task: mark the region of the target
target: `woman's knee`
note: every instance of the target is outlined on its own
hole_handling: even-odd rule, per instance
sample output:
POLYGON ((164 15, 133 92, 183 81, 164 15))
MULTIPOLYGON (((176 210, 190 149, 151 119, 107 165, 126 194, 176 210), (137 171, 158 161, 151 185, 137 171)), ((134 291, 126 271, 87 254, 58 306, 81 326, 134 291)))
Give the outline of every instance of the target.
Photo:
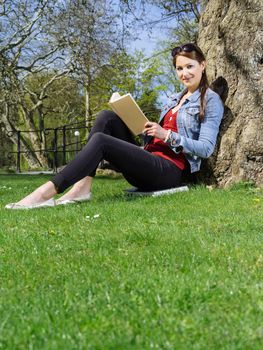
POLYGON ((113 111, 109 110, 103 110, 99 112, 95 121, 95 124, 100 124, 104 125, 113 120, 114 120, 119 117, 113 111))
POLYGON ((90 142, 95 143, 99 145, 103 145, 105 141, 106 140, 107 140, 108 135, 105 134, 105 133, 98 131, 99 132, 95 132, 91 137, 90 142))

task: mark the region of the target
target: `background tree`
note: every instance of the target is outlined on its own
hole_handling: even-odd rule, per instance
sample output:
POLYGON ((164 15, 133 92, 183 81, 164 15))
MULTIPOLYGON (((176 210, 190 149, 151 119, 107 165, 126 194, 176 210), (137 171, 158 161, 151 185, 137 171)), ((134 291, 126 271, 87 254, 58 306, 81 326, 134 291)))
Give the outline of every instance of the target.
POLYGON ((90 127, 99 108, 105 106, 114 88, 124 92, 130 91, 143 96, 143 85, 147 91, 143 97, 143 104, 153 106, 156 95, 154 91, 155 87, 150 87, 154 74, 144 74, 144 84, 135 83, 144 69, 136 58, 134 63, 125 50, 125 43, 128 33, 123 20, 125 13, 122 6, 118 7, 115 2, 101 0, 97 2, 89 1, 71 1, 67 0, 54 3, 48 0, 26 1, 4 0, 1 5, 0 18, 0 64, 1 84, 0 97, 1 101, 0 110, 0 121, 4 131, 13 143, 17 143, 17 129, 32 130, 26 134, 21 134, 21 149, 24 153, 31 168, 48 165, 47 155, 43 150, 46 144, 46 135, 45 128, 70 122, 77 119, 85 122, 90 127), (150 81, 147 86, 147 76, 150 81))
POLYGON ((31 168, 48 164, 42 152, 33 152, 42 149, 43 139, 41 133, 35 132, 37 128, 33 116, 36 110, 39 114, 39 124, 42 125, 42 115, 41 110, 46 91, 49 85, 53 82, 69 72, 69 68, 59 71, 54 71, 54 74, 49 81, 44 84, 39 94, 29 90, 25 85, 27 77, 47 69, 52 65, 54 68, 60 59, 58 53, 61 47, 55 43, 48 34, 47 14, 50 14, 54 8, 50 1, 39 0, 33 3, 26 1, 13 1, 5 0, 1 2, 0 19, 0 45, 0 97, 1 101, 0 108, 2 126, 13 142, 17 144, 17 139, 16 126, 22 124, 33 132, 29 133, 27 138, 21 135, 21 147, 26 156, 31 168), (29 95, 32 103, 28 108, 27 100, 29 95))
MULTIPOLYGON (((67 47, 67 52, 74 67, 74 76, 83 87, 85 98, 85 120, 89 129, 92 124, 92 120, 96 106, 93 106, 91 96, 96 89, 95 82, 108 65, 110 60, 113 55, 124 50, 122 36, 124 35, 118 26, 119 13, 118 8, 113 1, 100 0, 95 2, 91 1, 71 1, 65 2, 58 18, 56 32, 58 43, 62 40, 67 47)), ((114 64, 119 64, 116 60, 114 64)))
POLYGON ((198 26, 201 15, 204 11, 208 0, 155 0, 141 1, 141 5, 139 8, 137 0, 123 0, 123 2, 127 7, 127 11, 129 11, 136 21, 138 26, 141 23, 148 28, 149 32, 151 32, 152 28, 158 26, 159 30, 168 31, 168 36, 170 37, 170 41, 174 44, 179 44, 185 42, 196 42, 198 35, 198 26), (151 6, 154 8, 158 8, 160 12, 159 18, 153 20, 150 12, 151 6))

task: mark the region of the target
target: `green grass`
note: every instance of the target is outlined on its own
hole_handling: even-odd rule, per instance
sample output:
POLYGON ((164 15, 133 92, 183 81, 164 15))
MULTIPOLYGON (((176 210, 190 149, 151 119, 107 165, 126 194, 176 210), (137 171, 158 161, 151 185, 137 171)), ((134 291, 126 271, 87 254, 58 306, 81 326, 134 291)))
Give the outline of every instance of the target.
POLYGON ((187 192, 159 198, 127 199, 122 190, 129 187, 123 179, 96 178, 94 184, 94 194, 92 202, 79 205, 23 211, 4 210, 4 204, 17 200, 49 178, 42 176, 0 176, 1 225, 0 230, 0 349, 188 349, 263 349, 263 191, 245 184, 236 186, 228 190, 216 190, 209 192, 205 187, 196 187, 187 192))

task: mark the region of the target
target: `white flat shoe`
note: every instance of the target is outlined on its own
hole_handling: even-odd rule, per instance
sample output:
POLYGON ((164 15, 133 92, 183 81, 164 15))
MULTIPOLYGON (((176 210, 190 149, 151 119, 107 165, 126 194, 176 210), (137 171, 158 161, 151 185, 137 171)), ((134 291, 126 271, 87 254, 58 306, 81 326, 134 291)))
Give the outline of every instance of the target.
POLYGON ((24 210, 40 208, 47 207, 54 207, 56 204, 54 199, 52 198, 48 200, 43 202, 30 205, 22 205, 15 203, 11 203, 6 205, 5 208, 7 209, 20 210, 24 210))
POLYGON ((86 202, 91 200, 92 196, 91 191, 88 195, 81 197, 74 198, 74 199, 56 200, 56 205, 64 205, 75 204, 83 202, 86 202))

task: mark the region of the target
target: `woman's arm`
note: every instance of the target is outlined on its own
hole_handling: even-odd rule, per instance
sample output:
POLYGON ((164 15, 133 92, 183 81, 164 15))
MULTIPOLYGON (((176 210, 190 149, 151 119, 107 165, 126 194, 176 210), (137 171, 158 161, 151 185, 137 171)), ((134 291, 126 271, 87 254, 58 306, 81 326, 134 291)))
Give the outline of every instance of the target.
POLYGON ((215 93, 211 93, 207 95, 206 108, 204 119, 201 123, 200 132, 198 139, 196 140, 189 137, 186 137, 175 132, 172 132, 168 141, 171 148, 177 153, 179 151, 203 158, 207 158, 213 153, 215 146, 219 129, 220 124, 223 116, 224 109, 223 104, 219 96, 215 93))

